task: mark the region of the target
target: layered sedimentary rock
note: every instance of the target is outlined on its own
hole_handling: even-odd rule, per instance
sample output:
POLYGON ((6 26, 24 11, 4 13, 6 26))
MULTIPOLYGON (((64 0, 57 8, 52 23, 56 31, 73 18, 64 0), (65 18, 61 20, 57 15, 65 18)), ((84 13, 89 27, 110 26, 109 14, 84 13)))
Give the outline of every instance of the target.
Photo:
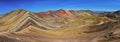
MULTIPOLYGON (((119 41, 119 19, 116 19, 110 18, 105 15, 101 16, 102 15, 98 15, 98 13, 95 13, 91 11, 86 11, 70 10, 65 10, 59 9, 61 10, 53 11, 52 10, 45 12, 40 12, 38 13, 30 12, 23 10, 16 10, 9 13, 8 13, 0 19, 0 38, 7 38, 5 39, 3 40, 9 40, 7 41, 5 42, 8 42, 10 40, 11 40, 11 42, 40 42, 115 42, 119 41)), ((0 39, 0 41, 4 41, 2 40, 4 39, 0 39)))

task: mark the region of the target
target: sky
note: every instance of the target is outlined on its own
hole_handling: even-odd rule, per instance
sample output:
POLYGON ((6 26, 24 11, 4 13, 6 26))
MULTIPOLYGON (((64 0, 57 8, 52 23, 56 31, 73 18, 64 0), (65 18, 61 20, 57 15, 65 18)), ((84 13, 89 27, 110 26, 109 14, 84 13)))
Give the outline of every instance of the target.
POLYGON ((38 12, 52 10, 64 9, 67 10, 86 10, 101 11, 112 11, 119 10, 120 8, 120 0, 0 0, 0 14, 3 14, 9 12, 13 10, 23 9, 33 12, 38 12))

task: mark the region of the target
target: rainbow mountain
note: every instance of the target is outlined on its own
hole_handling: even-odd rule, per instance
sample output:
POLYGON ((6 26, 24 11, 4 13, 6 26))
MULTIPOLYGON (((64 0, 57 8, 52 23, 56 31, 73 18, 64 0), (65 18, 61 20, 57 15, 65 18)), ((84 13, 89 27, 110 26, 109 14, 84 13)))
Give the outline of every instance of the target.
MULTIPOLYGON (((55 11, 50 10, 46 12, 38 12, 38 13, 26 11, 26 10, 21 9, 19 10, 15 10, 11 12, 1 16, 0 19, 0 42, 115 42, 119 41, 119 20, 116 16, 115 18, 110 18, 110 15, 108 14, 114 14, 112 12, 98 13, 92 11, 84 10, 85 11, 81 10, 64 10, 62 9, 55 11)), ((113 16, 115 15, 111 15, 113 16)))

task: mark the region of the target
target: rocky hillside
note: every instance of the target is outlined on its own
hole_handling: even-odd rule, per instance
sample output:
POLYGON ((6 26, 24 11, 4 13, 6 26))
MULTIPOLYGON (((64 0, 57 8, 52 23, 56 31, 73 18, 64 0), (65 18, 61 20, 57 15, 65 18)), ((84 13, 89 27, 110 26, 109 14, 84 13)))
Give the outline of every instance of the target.
POLYGON ((120 26, 119 20, 118 18, 114 18, 107 15, 110 14, 114 14, 111 16, 115 15, 117 17, 119 16, 115 14, 117 14, 120 12, 108 13, 101 13, 104 14, 108 14, 106 15, 101 15, 95 12, 88 10, 64 10, 62 9, 55 11, 50 10, 46 12, 40 12, 36 13, 27 11, 22 9, 23 10, 15 10, 9 13, 8 13, 0 18, 0 41, 3 42, 119 42, 120 36, 119 27, 120 29, 119 25, 120 26))

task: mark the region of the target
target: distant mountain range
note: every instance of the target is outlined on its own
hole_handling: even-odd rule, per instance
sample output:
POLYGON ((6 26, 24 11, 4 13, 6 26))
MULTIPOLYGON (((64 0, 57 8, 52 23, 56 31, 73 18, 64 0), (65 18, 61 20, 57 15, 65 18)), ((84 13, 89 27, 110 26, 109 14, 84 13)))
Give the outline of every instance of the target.
MULTIPOLYGON (((66 10, 61 9, 54 11, 50 10, 45 12, 40 12, 40 14, 59 14, 57 12, 63 11, 67 11, 71 13, 73 12, 87 12, 97 14, 102 15, 112 15, 113 17, 115 16, 111 14, 119 14, 120 14, 119 11, 120 13, 120 10, 114 11, 97 11, 85 10, 66 10)), ((7 15, 5 14, 0 14, 0 16, 2 16, 7 15)), ((22 9, 21 9, 18 10, 27 11, 26 10, 22 9)), ((17 11, 17 10, 13 10, 15 11, 10 11, 12 12, 17 11)), ((36 13, 35 11, 34 13, 36 13)), ((38 11, 37 13, 39 13, 38 11)), ((10 13, 6 13, 8 14, 10 13)), ((73 13, 73 14, 74 14, 75 13, 73 13)), ((110 16, 108 16, 108 17, 109 17, 110 16)))
POLYGON ((26 10, 21 9, 19 10, 15 10, 11 12, 4 15, 0 16, 0 41, 11 42, 104 42, 105 41, 110 42, 108 41, 115 42, 119 42, 119 33, 120 25, 119 21, 120 17, 120 11, 110 12, 96 12, 88 10, 64 10, 62 9, 55 11, 50 10, 45 12, 38 12, 38 13, 26 11, 26 10))

